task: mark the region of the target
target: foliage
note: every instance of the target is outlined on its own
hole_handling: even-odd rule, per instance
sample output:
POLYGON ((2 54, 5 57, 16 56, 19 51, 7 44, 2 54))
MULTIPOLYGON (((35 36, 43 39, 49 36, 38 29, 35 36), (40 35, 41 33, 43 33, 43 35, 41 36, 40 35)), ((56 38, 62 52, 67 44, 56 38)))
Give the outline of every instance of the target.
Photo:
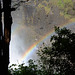
POLYGON ((75 54, 75 50, 74 52, 75 46, 75 33, 72 33, 71 30, 70 30, 66 28, 60 29, 59 27, 55 27, 55 32, 56 34, 51 37, 50 41, 52 44, 52 45, 47 47, 47 46, 44 45, 44 47, 39 49, 38 54, 40 57, 41 61, 43 65, 40 67, 44 67, 43 71, 44 69, 47 73, 48 74, 53 74, 51 75, 55 74, 59 74, 62 75, 60 74, 67 75, 74 75, 75 73, 75 64, 74 66, 75 60, 74 61, 75 54))
POLYGON ((58 6, 62 9, 64 9, 66 12, 66 9, 73 8, 73 4, 72 0, 59 0, 58 2, 58 6))
POLYGON ((45 0, 43 0, 40 4, 39 2, 37 9, 41 9, 44 8, 46 14, 48 15, 50 13, 51 7, 49 6, 49 2, 48 2, 45 0))
POLYGON ((64 17, 69 19, 72 15, 72 13, 74 13, 73 6, 74 8, 73 4, 74 4, 72 0, 59 0, 57 5, 61 11, 64 15, 63 14, 64 17), (69 12, 70 11, 71 11, 73 12, 69 12))
POLYGON ((42 71, 39 69, 38 68, 38 67, 35 63, 34 65, 34 61, 31 59, 28 61, 29 65, 30 66, 25 66, 25 63, 19 64, 20 65, 12 64, 10 67, 9 65, 8 75, 42 75, 42 71), (15 67, 18 66, 17 68, 15 67))
POLYGON ((62 12, 65 19, 69 19, 73 16, 75 15, 75 11, 74 6, 75 2, 72 0, 41 0, 43 1, 39 1, 37 7, 36 7, 38 11, 43 8, 44 8, 45 12, 47 15, 51 13, 50 12, 53 10, 51 8, 55 6, 56 7, 58 7, 61 13, 60 12, 60 16, 62 12))

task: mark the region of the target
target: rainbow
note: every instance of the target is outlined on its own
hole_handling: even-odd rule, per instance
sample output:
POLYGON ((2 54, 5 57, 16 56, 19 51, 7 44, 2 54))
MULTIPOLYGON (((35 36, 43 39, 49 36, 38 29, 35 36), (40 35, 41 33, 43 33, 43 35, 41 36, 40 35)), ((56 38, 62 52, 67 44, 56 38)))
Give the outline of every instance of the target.
MULTIPOLYGON (((28 48, 30 49, 27 49, 21 58, 21 62, 22 61, 28 57, 30 54, 31 56, 31 52, 32 54, 34 50, 35 51, 37 46, 42 42, 52 35, 54 32, 54 30, 52 30, 49 32, 41 38, 38 42, 34 43, 31 47, 28 48)), ((70 20, 69 22, 61 25, 60 24, 60 28, 66 27, 70 25, 74 25, 75 24, 75 20, 73 21, 70 20)))

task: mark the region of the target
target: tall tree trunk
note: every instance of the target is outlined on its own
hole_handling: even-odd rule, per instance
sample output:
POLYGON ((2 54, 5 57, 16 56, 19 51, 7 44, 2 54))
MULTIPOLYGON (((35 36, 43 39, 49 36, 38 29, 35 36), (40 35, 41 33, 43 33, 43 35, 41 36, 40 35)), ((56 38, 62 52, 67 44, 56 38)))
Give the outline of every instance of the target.
POLYGON ((3 45, 2 41, 3 39, 3 35, 2 30, 3 32, 2 28, 3 30, 2 25, 2 9, 1 5, 2 7, 1 2, 0 0, 0 74, 4 75, 5 74, 4 71, 4 66, 3 68, 4 64, 3 65, 4 61, 2 60, 4 60, 3 55, 3 45))
POLYGON ((3 60, 4 67, 3 65, 4 70, 4 74, 2 75, 8 75, 8 71, 9 57, 9 47, 11 35, 11 26, 12 22, 11 11, 11 0, 3 0, 3 4, 4 18, 4 31, 3 44, 3 58, 4 62, 3 60))

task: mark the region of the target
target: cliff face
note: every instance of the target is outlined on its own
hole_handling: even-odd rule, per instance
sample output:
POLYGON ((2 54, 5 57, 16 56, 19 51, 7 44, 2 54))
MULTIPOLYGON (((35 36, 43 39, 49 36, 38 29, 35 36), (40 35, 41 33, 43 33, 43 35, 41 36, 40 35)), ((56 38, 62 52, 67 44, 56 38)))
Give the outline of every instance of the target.
POLYGON ((52 29, 53 29, 54 26, 60 26, 60 25, 65 23, 66 22, 70 19, 74 17, 75 15, 75 5, 74 7, 75 3, 75 2, 71 0, 59 0, 61 1, 57 0, 29 0, 29 2, 25 3, 23 6, 24 13, 25 19, 25 23, 28 27, 29 26, 31 25, 36 33, 40 35, 44 35, 44 34, 52 29))

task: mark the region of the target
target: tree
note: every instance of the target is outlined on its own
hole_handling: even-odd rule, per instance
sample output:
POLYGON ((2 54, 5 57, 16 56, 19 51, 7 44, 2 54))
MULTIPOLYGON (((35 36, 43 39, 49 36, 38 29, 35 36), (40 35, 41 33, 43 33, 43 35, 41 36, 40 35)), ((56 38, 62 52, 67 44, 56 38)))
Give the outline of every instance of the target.
MULTIPOLYGON (((11 25, 12 25, 12 16, 11 16, 11 12, 14 11, 20 6, 20 3, 22 3, 22 2, 26 2, 26 1, 22 1, 23 0, 19 1, 19 3, 17 3, 17 5, 16 5, 17 7, 14 8, 11 8, 11 0, 0 0, 0 60, 1 62, 0 63, 1 74, 6 75, 8 74, 8 64, 9 64, 9 45, 10 45, 10 40, 11 40, 11 25), (4 12, 4 19, 2 23, 2 13, 4 12), (4 29, 3 29, 3 25, 2 24, 4 24, 4 29), (3 72, 4 70, 5 72, 3 72)), ((18 2, 18 0, 17 1, 18 2)), ((27 0, 28 1, 28 0, 27 0)), ((14 5, 15 6, 15 5, 14 5)))
POLYGON ((55 35, 52 36, 50 40, 51 45, 49 46, 45 46, 44 44, 44 47, 39 49, 38 54, 39 55, 41 60, 40 59, 41 63, 42 66, 40 66, 44 69, 43 70, 47 72, 47 75, 51 75, 49 74, 53 75, 53 74, 68 75, 75 75, 75 57, 74 59, 75 55, 75 33, 72 33, 71 30, 70 30, 66 28, 64 28, 60 29, 59 27, 55 27, 55 35))
POLYGON ((31 58, 28 62, 29 66, 25 66, 25 63, 20 64, 19 63, 18 68, 12 68, 16 66, 16 64, 12 64, 9 68, 8 73, 10 75, 40 75, 38 74, 42 75, 40 74, 40 70, 36 68, 39 68, 37 66, 31 58))

